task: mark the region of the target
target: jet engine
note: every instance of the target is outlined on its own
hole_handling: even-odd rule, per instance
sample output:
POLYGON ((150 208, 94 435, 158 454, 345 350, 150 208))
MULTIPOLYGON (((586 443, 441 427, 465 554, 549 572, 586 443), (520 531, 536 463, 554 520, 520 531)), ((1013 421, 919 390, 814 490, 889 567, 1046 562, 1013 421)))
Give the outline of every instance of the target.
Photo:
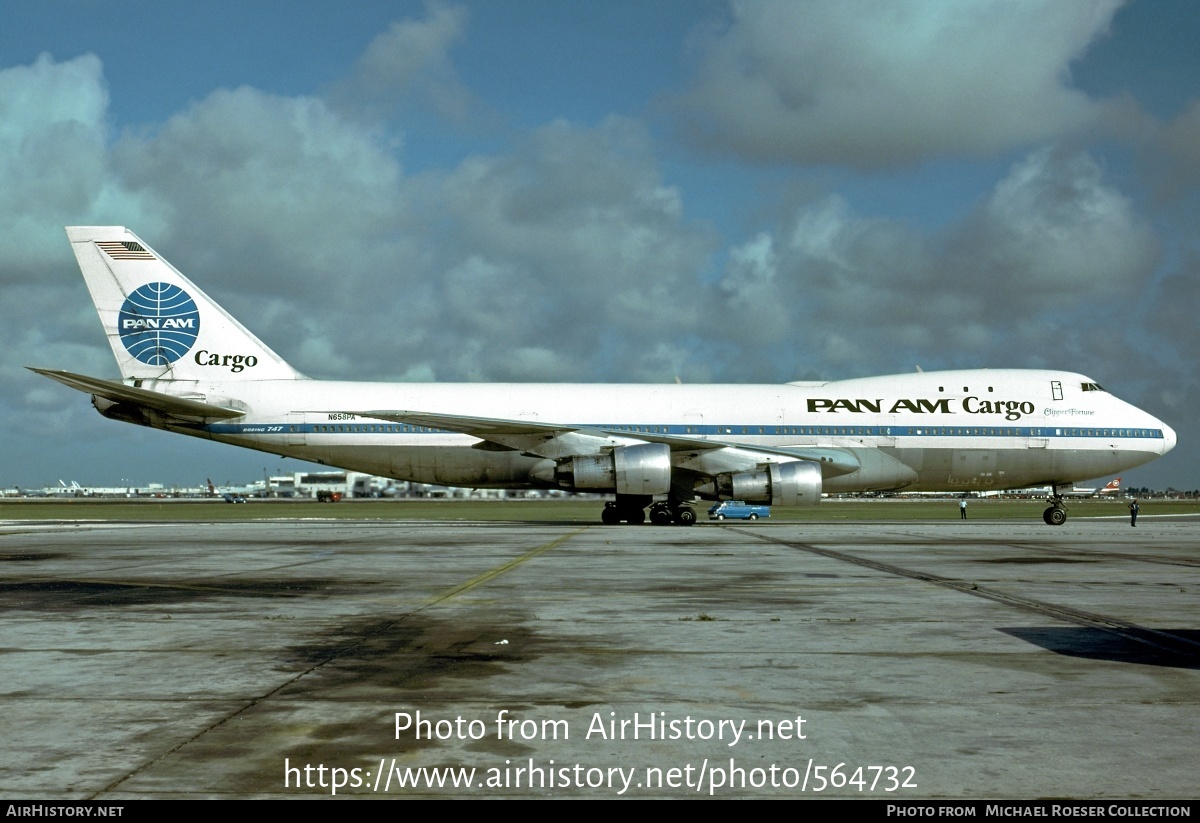
POLYGON ((649 495, 664 494, 670 492, 672 468, 669 445, 654 443, 618 447, 606 454, 576 456, 559 462, 555 467, 554 479, 560 486, 580 491, 613 492, 619 495, 649 495))
POLYGON ((819 464, 805 460, 778 464, 773 463, 754 471, 717 475, 716 480, 717 495, 723 499, 737 499, 752 503, 793 506, 816 505, 820 500, 822 484, 822 473, 819 464))

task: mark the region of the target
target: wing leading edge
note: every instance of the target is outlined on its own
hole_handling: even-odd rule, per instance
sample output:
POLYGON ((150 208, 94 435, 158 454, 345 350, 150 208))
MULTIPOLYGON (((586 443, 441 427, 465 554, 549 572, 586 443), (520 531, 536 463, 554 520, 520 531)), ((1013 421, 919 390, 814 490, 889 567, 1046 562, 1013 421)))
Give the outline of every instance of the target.
POLYGON ((668 446, 672 453, 727 451, 730 457, 744 455, 742 462, 755 463, 794 460, 818 463, 824 476, 839 476, 859 470, 860 462, 850 451, 834 447, 770 447, 716 439, 650 432, 633 432, 612 428, 549 423, 533 421, 477 417, 402 410, 372 410, 352 413, 362 416, 466 434, 503 448, 521 451, 531 455, 552 459, 573 456, 598 454, 617 447, 643 443, 656 443, 668 446))

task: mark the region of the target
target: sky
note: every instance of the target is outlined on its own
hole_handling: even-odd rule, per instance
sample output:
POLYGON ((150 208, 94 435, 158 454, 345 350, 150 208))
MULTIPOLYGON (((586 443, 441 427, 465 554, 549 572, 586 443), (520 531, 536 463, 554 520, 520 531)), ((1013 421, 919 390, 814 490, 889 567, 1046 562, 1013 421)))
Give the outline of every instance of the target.
POLYGON ((28 365, 117 378, 116 366, 63 232, 64 225, 127 225, 302 372, 317 378, 410 381, 780 382, 965 368, 1055 368, 1080 372, 1174 427, 1180 444, 1168 457, 1125 474, 1125 486, 1200 488, 1200 358, 1200 64, 1200 9, 1185 0, 939 0, 804 2, 673 0, 410 2, 0 0, 0 485, 34 487, 75 480, 85 485, 225 483, 302 469, 303 463, 103 420, 84 396, 25 370, 28 365))

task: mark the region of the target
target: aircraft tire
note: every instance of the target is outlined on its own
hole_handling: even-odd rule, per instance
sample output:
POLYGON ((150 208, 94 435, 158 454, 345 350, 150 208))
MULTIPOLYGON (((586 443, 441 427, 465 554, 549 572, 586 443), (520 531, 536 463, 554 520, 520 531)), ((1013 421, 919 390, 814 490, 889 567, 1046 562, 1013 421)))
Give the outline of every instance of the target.
POLYGON ((618 525, 621 519, 620 514, 616 507, 609 505, 602 510, 601 518, 603 523, 607 525, 618 525))
POLYGON ((1047 523, 1056 526, 1061 526, 1066 522, 1067 516, 1066 512, 1062 509, 1057 507, 1051 507, 1046 514, 1047 523))
POLYGON ((644 523, 646 518, 644 510, 638 508, 636 509, 631 509, 626 513, 625 517, 630 525, 639 525, 644 523))
POLYGON ((697 518, 694 510, 686 507, 682 507, 674 512, 674 517, 675 523, 682 526, 691 526, 695 524, 697 518))
POLYGON ((649 516, 652 524, 657 525, 669 525, 672 521, 672 517, 670 512, 667 508, 659 506, 651 509, 649 516))

